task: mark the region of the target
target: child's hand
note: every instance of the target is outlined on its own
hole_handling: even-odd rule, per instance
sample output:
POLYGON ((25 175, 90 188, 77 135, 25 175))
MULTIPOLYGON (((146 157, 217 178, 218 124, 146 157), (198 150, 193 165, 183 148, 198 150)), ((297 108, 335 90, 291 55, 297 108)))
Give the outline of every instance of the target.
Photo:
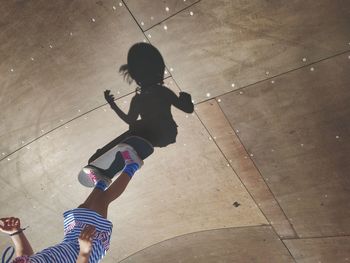
POLYGON ((191 95, 185 92, 181 92, 180 91, 179 96, 180 94, 179 99, 185 101, 190 101, 191 103, 191 95))
POLYGON ((106 100, 109 104, 114 103, 114 95, 110 94, 110 90, 106 90, 104 93, 104 96, 106 100))
POLYGON ((92 249, 93 237, 95 233, 95 226, 90 225, 86 225, 82 231, 81 232, 78 241, 79 241, 80 249, 80 254, 84 255, 88 255, 91 251, 92 249))
POLYGON ((20 230, 20 219, 18 218, 13 217, 9 217, 7 218, 1 218, 0 221, 0 231, 7 234, 11 234, 16 232, 20 230))

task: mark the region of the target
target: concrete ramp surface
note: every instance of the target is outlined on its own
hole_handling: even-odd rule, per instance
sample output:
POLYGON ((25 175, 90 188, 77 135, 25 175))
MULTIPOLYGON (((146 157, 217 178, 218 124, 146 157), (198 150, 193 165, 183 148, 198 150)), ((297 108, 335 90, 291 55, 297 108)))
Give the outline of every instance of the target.
MULTIPOLYGON (((118 108, 127 114, 138 85, 133 81, 130 85, 118 71, 126 63, 129 49, 136 43, 150 43, 159 50, 165 62, 164 85, 178 97, 183 92, 190 94, 195 110, 191 113, 171 106, 171 115, 177 126, 176 142, 157 148, 132 179, 124 193, 109 206, 108 218, 114 224, 109 251, 101 262, 184 262, 350 262, 350 15, 350 2, 339 0, 305 1, 180 0, 142 0, 12 1, 0 1, 0 218, 19 217, 22 226, 31 226, 24 231, 35 253, 63 241, 63 212, 78 207, 92 191, 79 184, 76 176, 96 151, 125 133, 130 128, 108 104, 104 97, 104 90, 111 90, 118 108)), ((6 234, 0 233, 0 253, 13 243, 6 234)))

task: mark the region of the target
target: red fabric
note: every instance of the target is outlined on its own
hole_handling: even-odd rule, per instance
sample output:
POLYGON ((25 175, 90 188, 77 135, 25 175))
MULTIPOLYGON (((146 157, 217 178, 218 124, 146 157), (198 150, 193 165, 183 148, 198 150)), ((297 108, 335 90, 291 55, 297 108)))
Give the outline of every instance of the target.
POLYGON ((13 263, 30 263, 30 261, 29 256, 25 255, 24 255, 20 257, 16 257, 12 262, 13 263))

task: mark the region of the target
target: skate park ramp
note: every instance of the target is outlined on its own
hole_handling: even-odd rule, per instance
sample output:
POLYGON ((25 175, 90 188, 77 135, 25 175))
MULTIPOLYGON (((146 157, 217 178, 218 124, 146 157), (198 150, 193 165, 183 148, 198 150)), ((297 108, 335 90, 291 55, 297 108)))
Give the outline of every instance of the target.
MULTIPOLYGON (((76 175, 95 151, 126 131, 129 127, 110 109, 102 93, 108 89, 115 95, 117 105, 126 113, 137 84, 129 85, 117 71, 126 62, 128 49, 137 42, 148 42, 159 49, 166 63, 165 85, 178 94, 183 91, 191 94, 196 109, 191 115, 172 108, 173 118, 179 126, 176 143, 156 150, 134 177, 123 195, 110 205, 108 217, 114 224, 111 246, 102 262, 350 262, 350 73, 350 2, 341 0, 303 1, 183 0, 65 1, 0 1, 0 172, 1 186, 0 217, 20 217, 22 226, 30 226, 25 232, 35 252, 63 241, 63 212, 79 206, 92 190, 79 185, 76 175)), ((0 233, 0 253, 12 243, 8 236, 0 233)))

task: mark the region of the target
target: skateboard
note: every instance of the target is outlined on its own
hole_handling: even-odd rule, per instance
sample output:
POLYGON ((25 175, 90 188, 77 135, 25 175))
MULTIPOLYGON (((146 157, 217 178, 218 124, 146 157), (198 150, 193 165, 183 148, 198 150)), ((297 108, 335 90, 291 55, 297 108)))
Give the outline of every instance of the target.
POLYGON ((94 160, 86 166, 79 172, 78 177, 79 182, 83 185, 87 187, 94 187, 95 185, 86 171, 85 167, 92 167, 97 170, 100 176, 105 177, 106 181, 111 181, 114 177, 121 173, 125 165, 124 160, 121 154, 121 151, 125 151, 130 146, 137 154, 140 159, 144 160, 154 152, 154 149, 151 143, 144 139, 140 137, 136 136, 130 136, 117 145, 94 160))

